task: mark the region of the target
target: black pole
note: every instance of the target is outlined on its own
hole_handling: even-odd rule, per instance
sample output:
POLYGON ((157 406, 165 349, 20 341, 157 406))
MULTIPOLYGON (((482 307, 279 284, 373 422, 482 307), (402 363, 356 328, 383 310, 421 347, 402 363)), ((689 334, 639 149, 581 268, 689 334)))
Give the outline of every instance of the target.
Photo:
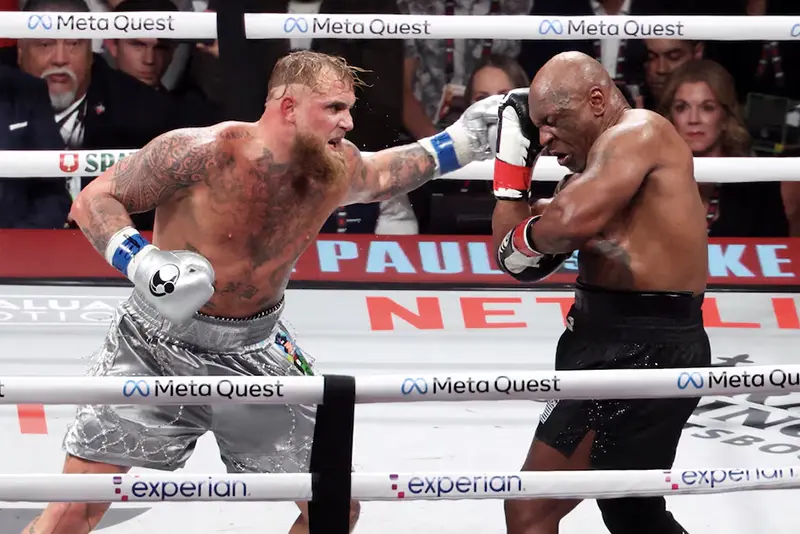
POLYGON ((351 376, 325 375, 323 402, 317 409, 316 420, 310 465, 312 477, 312 498, 309 504, 309 526, 310 534, 348 534, 350 515, 352 462, 354 431, 355 397, 355 378, 351 376))
POLYGON ((220 58, 220 75, 224 81, 223 112, 226 120, 247 121, 256 121, 263 114, 269 76, 276 61, 289 51, 289 41, 285 39, 271 39, 259 40, 247 39, 245 27, 244 13, 277 12, 285 12, 289 2, 285 0, 223 0, 212 2, 217 14, 217 24, 220 58))

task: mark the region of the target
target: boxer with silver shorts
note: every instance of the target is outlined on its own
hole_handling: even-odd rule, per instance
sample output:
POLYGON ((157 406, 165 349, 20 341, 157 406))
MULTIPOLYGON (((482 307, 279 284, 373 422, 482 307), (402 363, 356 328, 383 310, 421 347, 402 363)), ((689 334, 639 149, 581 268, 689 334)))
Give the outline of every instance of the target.
MULTIPOLYGON (((76 199, 70 214, 94 247, 106 260, 135 284, 132 296, 120 306, 90 373, 101 376, 278 376, 312 374, 310 364, 281 320, 285 289, 296 261, 313 240, 330 214, 341 205, 381 201, 409 191, 473 161, 492 158, 489 127, 497 122, 498 96, 471 105, 457 122, 438 135, 364 157, 344 136, 353 126, 351 115, 360 70, 337 58, 309 51, 294 52, 277 62, 270 79, 264 113, 256 123, 226 122, 206 128, 176 130, 162 135, 91 182, 76 199), (152 244, 134 228, 129 214, 156 210, 152 244)), ((201 434, 213 431, 228 471, 246 473, 307 472, 315 422, 315 407, 288 405, 184 406, 136 406, 80 406, 63 442, 67 453, 64 473, 123 473, 136 466, 173 471, 185 464, 201 434)), ((27 534, 86 534, 95 528, 109 504, 53 503, 23 531, 27 534)), ((289 534, 308 533, 307 505, 300 501, 301 512, 289 534)), ((351 504, 351 529, 356 523, 359 506, 351 504)))

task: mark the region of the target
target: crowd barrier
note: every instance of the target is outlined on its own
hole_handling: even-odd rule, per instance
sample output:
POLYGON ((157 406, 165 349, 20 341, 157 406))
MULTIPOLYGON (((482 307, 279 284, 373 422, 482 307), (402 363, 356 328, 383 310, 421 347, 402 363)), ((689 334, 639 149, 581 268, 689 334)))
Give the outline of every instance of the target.
MULTIPOLYGON (((610 371, 583 371, 490 375, 348 377, 332 376, 293 378, 109 377, 3 377, 0 381, 0 404, 34 403, 57 404, 100 403, 113 404, 306 403, 319 405, 310 475, 32 475, 0 475, 0 501, 64 502, 245 500, 272 501, 309 500, 311 533, 339 534, 347 532, 349 500, 449 499, 586 498, 712 493, 761 489, 800 488, 800 467, 766 468, 708 468, 688 470, 504 473, 351 473, 355 403, 486 400, 697 397, 701 395, 800 392, 800 366, 738 368, 610 371)), ((789 41, 800 39, 800 20, 796 17, 600 16, 580 17, 243 14, 247 39, 324 38, 351 39, 400 39, 495 38, 500 27, 505 39, 580 40, 595 38, 789 41)), ((215 13, 89 13, 15 12, 0 17, 0 38, 119 38, 216 39, 217 19, 215 13)), ((8 178, 96 176, 136 149, 92 151, 0 151, 0 176, 8 178)), ((796 181, 795 159, 696 158, 696 180, 703 182, 796 181)), ((447 179, 490 180, 492 175, 492 162, 482 162, 448 175, 447 179)), ((535 171, 535 180, 558 181, 568 172, 552 158, 542 158, 535 171)))

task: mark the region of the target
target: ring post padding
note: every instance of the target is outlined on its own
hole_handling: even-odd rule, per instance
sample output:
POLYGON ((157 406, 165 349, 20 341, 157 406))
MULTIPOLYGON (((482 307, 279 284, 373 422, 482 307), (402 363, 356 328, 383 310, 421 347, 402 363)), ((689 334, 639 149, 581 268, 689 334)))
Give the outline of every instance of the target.
POLYGON ((356 389, 354 376, 324 375, 323 403, 317 407, 316 421, 311 455, 312 497, 308 504, 309 512, 309 534, 348 534, 350 519, 350 504, 352 492, 352 462, 356 389))

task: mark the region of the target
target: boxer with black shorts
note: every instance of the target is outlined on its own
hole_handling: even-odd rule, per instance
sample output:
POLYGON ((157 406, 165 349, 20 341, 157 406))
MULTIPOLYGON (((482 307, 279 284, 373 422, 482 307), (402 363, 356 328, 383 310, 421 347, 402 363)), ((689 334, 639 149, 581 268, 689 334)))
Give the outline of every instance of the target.
MULTIPOLYGON (((693 155, 668 120, 647 110, 631 109, 601 64, 584 54, 569 52, 555 56, 537 74, 530 88, 512 91, 501 105, 494 187, 497 203, 492 222, 498 262, 505 272, 522 281, 540 281, 556 270, 577 250, 579 271, 574 301, 556 351, 556 370, 709 367, 710 345, 703 324, 701 309, 707 276, 707 240, 705 212, 693 174, 693 155), (528 204, 530 182, 536 153, 551 155, 573 173, 559 185, 555 197, 528 204)), ((645 400, 551 401, 542 415, 522 470, 629 469, 669 469, 673 463, 683 426, 699 402, 698 398, 645 400)), ((597 499, 606 526, 612 534, 670 534, 686 532, 667 510, 664 497, 597 499)), ((557 534, 560 520, 578 504, 578 500, 508 500, 505 507, 508 534, 557 534)))

